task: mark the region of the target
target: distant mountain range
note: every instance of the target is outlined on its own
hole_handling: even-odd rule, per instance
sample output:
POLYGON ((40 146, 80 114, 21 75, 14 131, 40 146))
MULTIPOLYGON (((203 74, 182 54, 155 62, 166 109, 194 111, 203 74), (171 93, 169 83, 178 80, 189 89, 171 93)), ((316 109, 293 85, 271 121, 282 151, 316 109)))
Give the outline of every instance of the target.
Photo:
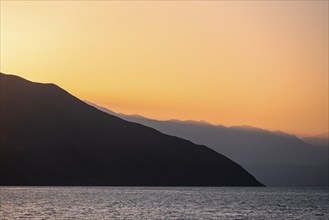
POLYGON ((0 185, 90 185, 123 186, 263 186, 256 179, 239 165, 226 157, 203 145, 198 145, 184 139, 163 134, 156 130, 136 123, 129 122, 103 112, 83 102, 57 86, 53 84, 34 83, 13 75, 0 74, 1 87, 0 100, 0 131, 1 137, 0 154, 0 185))
POLYGON ((329 139, 329 133, 327 132, 321 134, 309 137, 306 137, 302 138, 303 141, 312 145, 319 148, 319 149, 326 150, 328 149, 329 139))
POLYGON ((239 163, 248 171, 264 184, 270 186, 317 186, 328 185, 328 163, 329 159, 328 146, 328 139, 316 137, 306 138, 302 140, 293 135, 291 135, 278 131, 273 132, 248 126, 237 126, 229 127, 212 125, 206 122, 170 120, 166 121, 162 121, 150 119, 137 115, 128 115, 117 113, 89 102, 90 104, 105 112, 119 117, 128 121, 134 122, 154 128, 163 133, 183 138, 191 141, 197 144, 203 144, 239 163))

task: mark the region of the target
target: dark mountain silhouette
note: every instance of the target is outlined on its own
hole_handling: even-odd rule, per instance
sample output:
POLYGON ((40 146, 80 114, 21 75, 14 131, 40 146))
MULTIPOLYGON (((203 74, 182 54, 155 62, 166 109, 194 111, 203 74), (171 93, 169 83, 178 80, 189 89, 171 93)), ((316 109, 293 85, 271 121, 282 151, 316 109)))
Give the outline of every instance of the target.
POLYGON ((112 116, 82 102, 54 84, 33 83, 16 76, 1 74, 1 149, 1 158, 0 177, 1 185, 122 185, 169 186, 262 186, 259 182, 239 165, 222 155, 204 146, 195 144, 183 139, 163 134, 153 129, 112 116))
POLYGON ((237 162, 264 184, 270 186, 315 186, 328 185, 328 148, 322 150, 304 142, 295 136, 284 133, 280 131, 271 132, 263 129, 246 126, 237 126, 229 127, 212 125, 204 122, 171 120, 165 121, 154 120, 139 116, 119 114, 109 111, 105 108, 89 103, 94 106, 107 113, 116 115, 126 120, 146 125, 166 134, 172 135, 186 139, 198 144, 203 144, 224 155, 237 162))

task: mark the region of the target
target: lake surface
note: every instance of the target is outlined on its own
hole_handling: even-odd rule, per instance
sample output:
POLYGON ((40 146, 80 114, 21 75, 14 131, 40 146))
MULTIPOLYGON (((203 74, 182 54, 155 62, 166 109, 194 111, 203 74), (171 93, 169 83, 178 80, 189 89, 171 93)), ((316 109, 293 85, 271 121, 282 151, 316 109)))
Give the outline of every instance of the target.
POLYGON ((251 188, 239 187, 0 187, 1 205, 0 213, 1 219, 86 219, 193 219, 290 219, 329 219, 329 193, 328 188, 267 188, 255 187, 251 188))

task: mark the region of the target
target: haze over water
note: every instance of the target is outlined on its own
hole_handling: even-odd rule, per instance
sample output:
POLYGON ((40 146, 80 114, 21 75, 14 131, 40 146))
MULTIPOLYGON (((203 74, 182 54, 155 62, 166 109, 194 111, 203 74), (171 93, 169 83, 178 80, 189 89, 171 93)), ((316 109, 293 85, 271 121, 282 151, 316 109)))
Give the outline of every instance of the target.
POLYGON ((132 219, 224 219, 251 219, 255 220, 262 219, 302 219, 323 220, 329 218, 329 195, 328 188, 297 188, 229 187, 1 187, 1 205, 0 216, 5 220, 22 218, 45 219, 132 219))

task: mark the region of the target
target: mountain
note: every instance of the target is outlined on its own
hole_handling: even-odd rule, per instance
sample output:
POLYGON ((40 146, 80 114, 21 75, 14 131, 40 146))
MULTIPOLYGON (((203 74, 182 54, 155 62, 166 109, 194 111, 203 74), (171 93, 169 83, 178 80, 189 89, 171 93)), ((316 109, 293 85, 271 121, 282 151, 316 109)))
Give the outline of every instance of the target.
POLYGON ((204 146, 195 144, 183 139, 163 134, 149 127, 126 121, 98 110, 78 99, 54 84, 48 84, 34 83, 13 75, 1 74, 0 113, 1 143, 0 151, 1 155, 0 178, 0 185, 77 185, 150 186, 263 186, 256 179, 239 165, 226 157, 204 146))
POLYGON ((126 120, 146 125, 166 134, 172 135, 186 139, 198 144, 203 144, 239 163, 259 180, 266 185, 271 186, 317 186, 328 185, 328 148, 324 149, 320 149, 304 142, 295 136, 278 131, 272 132, 262 129, 249 126, 239 126, 227 127, 219 125, 213 125, 204 122, 171 120, 166 121, 162 121, 145 118, 145 117, 120 114, 109 111, 94 104, 88 103, 110 114, 113 114, 126 120))
POLYGON ((303 141, 312 145, 319 148, 320 149, 324 150, 328 150, 329 146, 329 132, 326 132, 318 135, 307 137, 302 138, 303 141))

